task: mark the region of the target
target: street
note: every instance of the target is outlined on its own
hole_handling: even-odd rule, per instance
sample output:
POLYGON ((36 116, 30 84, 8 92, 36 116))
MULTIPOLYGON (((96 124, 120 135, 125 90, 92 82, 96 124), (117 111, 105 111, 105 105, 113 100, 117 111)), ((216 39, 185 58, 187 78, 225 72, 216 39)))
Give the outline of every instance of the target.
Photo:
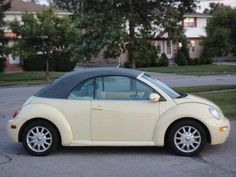
POLYGON ((180 75, 174 74, 156 73, 147 73, 154 77, 162 81, 168 85, 172 87, 176 87, 193 86, 215 85, 232 85, 236 83, 236 76, 235 74, 217 75, 196 76, 190 75, 180 75))
POLYGON ((164 148, 150 147, 65 147, 61 148, 56 152, 48 156, 42 157, 37 157, 31 156, 25 152, 21 144, 15 144, 8 138, 6 130, 6 123, 17 107, 23 103, 26 99, 43 86, 32 86, 28 87, 22 87, 0 88, 0 177, 56 177, 130 177, 150 177, 154 176, 181 177, 226 177, 236 177, 236 121, 231 121, 231 133, 225 144, 214 146, 207 145, 203 152, 199 155, 195 157, 182 157, 173 155, 164 148))

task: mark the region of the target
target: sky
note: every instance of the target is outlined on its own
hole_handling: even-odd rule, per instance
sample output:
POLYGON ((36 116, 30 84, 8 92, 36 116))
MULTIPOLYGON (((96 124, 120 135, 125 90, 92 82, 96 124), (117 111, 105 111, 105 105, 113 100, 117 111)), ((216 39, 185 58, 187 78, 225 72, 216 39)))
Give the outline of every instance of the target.
MULTIPOLYGON (((202 7, 200 9, 199 7, 197 11, 201 12, 205 11, 203 10, 208 7, 209 3, 214 2, 218 3, 217 2, 223 3, 227 5, 229 5, 233 7, 236 7, 236 0, 198 0, 201 1, 199 5, 202 7)), ((47 0, 40 0, 40 4, 47 4, 47 0)))
POLYGON ((217 2, 215 3, 219 2, 222 3, 226 5, 230 5, 232 7, 236 7, 236 0, 200 0, 203 2, 200 2, 200 4, 201 8, 197 10, 197 11, 201 12, 205 10, 204 9, 208 7, 209 3, 213 2, 217 2))

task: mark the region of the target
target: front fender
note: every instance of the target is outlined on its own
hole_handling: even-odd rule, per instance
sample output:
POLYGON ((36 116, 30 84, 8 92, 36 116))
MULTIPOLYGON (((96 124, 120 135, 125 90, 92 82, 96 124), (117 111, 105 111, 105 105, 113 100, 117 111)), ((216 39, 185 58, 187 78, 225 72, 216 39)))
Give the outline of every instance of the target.
POLYGON ((182 103, 172 107, 162 114, 156 124, 156 126, 154 132, 153 140, 157 146, 162 146, 164 145, 165 137, 166 132, 168 128, 173 122, 182 118, 191 118, 196 119, 204 124, 208 129, 210 133, 211 134, 213 130, 211 132, 211 127, 217 126, 221 124, 221 121, 215 120, 208 111, 209 105, 198 103, 182 103))
POLYGON ((22 127, 24 123, 35 118, 42 118, 47 120, 53 123, 57 128, 61 136, 61 140, 62 144, 63 145, 67 146, 72 143, 73 137, 71 128, 68 122, 63 114, 54 107, 50 105, 37 103, 31 103, 33 104, 29 104, 23 107, 21 111, 15 120, 18 121, 18 126, 21 127, 22 127))

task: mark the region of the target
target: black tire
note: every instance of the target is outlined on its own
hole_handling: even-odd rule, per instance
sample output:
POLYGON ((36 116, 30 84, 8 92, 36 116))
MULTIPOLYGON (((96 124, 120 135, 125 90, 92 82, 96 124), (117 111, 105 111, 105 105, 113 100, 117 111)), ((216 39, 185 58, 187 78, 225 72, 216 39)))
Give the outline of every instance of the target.
POLYGON ((176 122, 171 128, 168 133, 167 138, 167 145, 171 151, 178 155, 187 156, 192 156, 196 155, 200 152, 201 152, 203 148, 204 148, 207 141, 207 138, 206 133, 204 129, 201 124, 194 120, 181 120, 183 121, 176 122), (194 132, 196 133, 191 136, 194 137, 195 135, 195 138, 191 138, 189 136, 178 134, 183 132, 183 134, 185 134, 183 130, 186 130, 184 129, 192 131, 192 133, 194 132), (196 138, 199 136, 201 138, 196 138), (197 143, 195 143, 195 139, 197 143), (194 131, 197 130, 197 132, 194 131), (188 128, 191 127, 193 128, 188 128))
MULTIPOLYGON (((35 156, 44 156, 49 154, 53 152, 58 148, 59 142, 59 135, 57 129, 50 123, 46 121, 40 120, 36 120, 31 122, 25 126, 22 132, 22 142, 23 146, 28 153, 35 156), (33 146, 35 145, 35 141, 31 143, 34 144, 31 146, 31 144, 27 142, 27 136, 27 135, 31 136, 35 136, 32 133, 32 131, 37 130, 37 126, 39 130, 43 131, 43 127, 44 129, 44 133, 46 134, 41 136, 50 140, 43 140, 42 140, 38 142, 43 144, 45 148, 44 150, 42 146, 40 146, 38 152, 33 146), (43 141, 46 143, 44 145, 43 141)), ((29 141, 32 141, 36 139, 31 138, 31 140, 29 140, 29 136, 28 139, 29 141)), ((38 139, 36 138, 38 141, 39 137, 38 139)))

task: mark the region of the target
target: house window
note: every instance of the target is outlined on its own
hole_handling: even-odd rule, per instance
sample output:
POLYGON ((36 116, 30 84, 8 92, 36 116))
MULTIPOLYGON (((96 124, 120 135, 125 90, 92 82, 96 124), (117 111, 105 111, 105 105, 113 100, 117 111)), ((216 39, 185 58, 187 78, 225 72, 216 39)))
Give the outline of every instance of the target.
POLYGON ((195 52, 195 47, 196 45, 194 40, 191 40, 190 42, 191 44, 190 48, 190 52, 193 53, 195 52))
POLYGON ((167 43, 167 55, 171 55, 172 54, 172 50, 171 41, 168 40, 167 43))
POLYGON ((196 18, 185 18, 183 22, 183 27, 188 27, 186 28, 191 27, 197 27, 196 18))
POLYGON ((161 41, 157 41, 156 44, 156 46, 157 54, 161 54, 162 52, 162 50, 161 41))

